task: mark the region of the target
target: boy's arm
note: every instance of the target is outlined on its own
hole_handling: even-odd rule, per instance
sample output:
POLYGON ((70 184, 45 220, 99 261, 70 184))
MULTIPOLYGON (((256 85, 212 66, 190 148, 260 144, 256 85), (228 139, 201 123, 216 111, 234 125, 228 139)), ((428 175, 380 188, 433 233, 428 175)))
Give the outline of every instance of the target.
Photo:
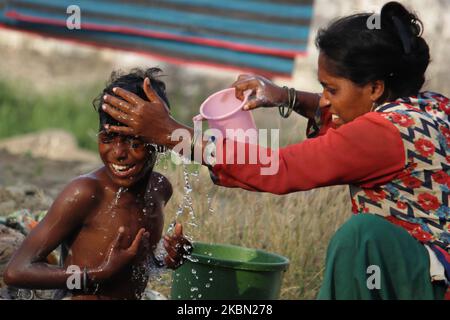
MULTIPOLYGON (((59 195, 52 205, 44 219, 33 229, 13 256, 8 265, 4 275, 5 282, 9 285, 25 288, 47 289, 54 288, 66 288, 66 283, 67 279, 71 274, 66 273, 66 270, 60 266, 50 265, 46 263, 46 256, 73 233, 73 232, 81 227, 87 215, 97 206, 99 200, 96 180, 85 177, 81 177, 71 182, 59 195)), ((95 274, 88 274, 92 278, 95 274)))

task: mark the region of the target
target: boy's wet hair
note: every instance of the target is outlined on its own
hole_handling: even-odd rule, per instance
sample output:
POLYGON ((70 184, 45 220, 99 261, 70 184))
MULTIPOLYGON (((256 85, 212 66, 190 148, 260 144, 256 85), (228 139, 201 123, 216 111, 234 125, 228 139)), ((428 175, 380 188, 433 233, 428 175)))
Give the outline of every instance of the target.
POLYGON ((103 131, 106 124, 113 126, 125 126, 124 124, 116 120, 102 109, 103 97, 106 94, 117 96, 112 92, 113 88, 118 87, 122 88, 135 94, 144 100, 149 101, 143 89, 143 82, 146 77, 148 77, 152 87, 159 97, 163 99, 163 100, 170 109, 170 105, 166 95, 166 87, 164 82, 158 79, 159 75, 162 71, 161 69, 155 67, 144 70, 139 68, 132 69, 129 73, 125 74, 120 71, 112 71, 110 79, 100 95, 93 100, 93 105, 99 114, 99 131, 103 131))

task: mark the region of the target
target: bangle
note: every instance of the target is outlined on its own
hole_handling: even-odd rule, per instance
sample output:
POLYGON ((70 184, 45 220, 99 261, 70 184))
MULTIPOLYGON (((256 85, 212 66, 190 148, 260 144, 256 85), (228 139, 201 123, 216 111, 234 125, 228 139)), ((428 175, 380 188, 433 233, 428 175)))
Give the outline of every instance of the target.
MULTIPOLYGON (((278 107, 279 113, 281 117, 285 117, 285 108, 286 104, 284 103, 282 103, 278 105, 278 107)), ((290 104, 290 99, 289 88, 286 86, 282 86, 284 87, 282 88, 287 90, 288 100, 289 100, 288 105, 290 104)))
POLYGON ((284 118, 288 118, 292 112, 293 109, 296 103, 296 92, 294 88, 289 88, 286 86, 282 86, 284 87, 282 88, 287 90, 288 98, 287 111, 285 111, 286 105, 285 103, 282 104, 278 106, 279 110, 280 116, 284 118))
POLYGON ((86 293, 88 292, 87 283, 88 278, 87 273, 87 267, 84 267, 83 272, 83 292, 86 293))
POLYGON ((297 94, 296 95, 296 90, 294 88, 290 88, 289 91, 289 92, 292 96, 291 101, 291 103, 289 107, 288 113, 286 117, 290 117, 289 116, 292 112, 296 104, 297 94))

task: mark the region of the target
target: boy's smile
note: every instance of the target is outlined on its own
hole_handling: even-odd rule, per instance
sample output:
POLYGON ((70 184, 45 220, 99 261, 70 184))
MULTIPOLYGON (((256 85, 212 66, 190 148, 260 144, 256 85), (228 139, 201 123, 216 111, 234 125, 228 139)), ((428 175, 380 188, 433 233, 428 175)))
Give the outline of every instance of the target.
POLYGON ((108 175, 115 184, 122 187, 129 187, 136 183, 152 169, 156 159, 156 150, 151 146, 147 146, 138 138, 108 133, 101 131, 98 136, 98 147, 100 156, 107 170, 108 175))

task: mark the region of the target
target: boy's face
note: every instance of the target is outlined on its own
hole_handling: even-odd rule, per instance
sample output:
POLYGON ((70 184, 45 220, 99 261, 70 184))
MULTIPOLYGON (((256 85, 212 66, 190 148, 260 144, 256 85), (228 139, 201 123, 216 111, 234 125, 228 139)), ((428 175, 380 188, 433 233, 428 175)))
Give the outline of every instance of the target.
POLYGON ((152 146, 146 146, 141 139, 130 136, 119 135, 112 133, 108 133, 101 131, 98 136, 98 148, 100 156, 107 170, 108 175, 115 184, 122 187, 130 187, 152 170, 156 159, 156 149, 152 146))

